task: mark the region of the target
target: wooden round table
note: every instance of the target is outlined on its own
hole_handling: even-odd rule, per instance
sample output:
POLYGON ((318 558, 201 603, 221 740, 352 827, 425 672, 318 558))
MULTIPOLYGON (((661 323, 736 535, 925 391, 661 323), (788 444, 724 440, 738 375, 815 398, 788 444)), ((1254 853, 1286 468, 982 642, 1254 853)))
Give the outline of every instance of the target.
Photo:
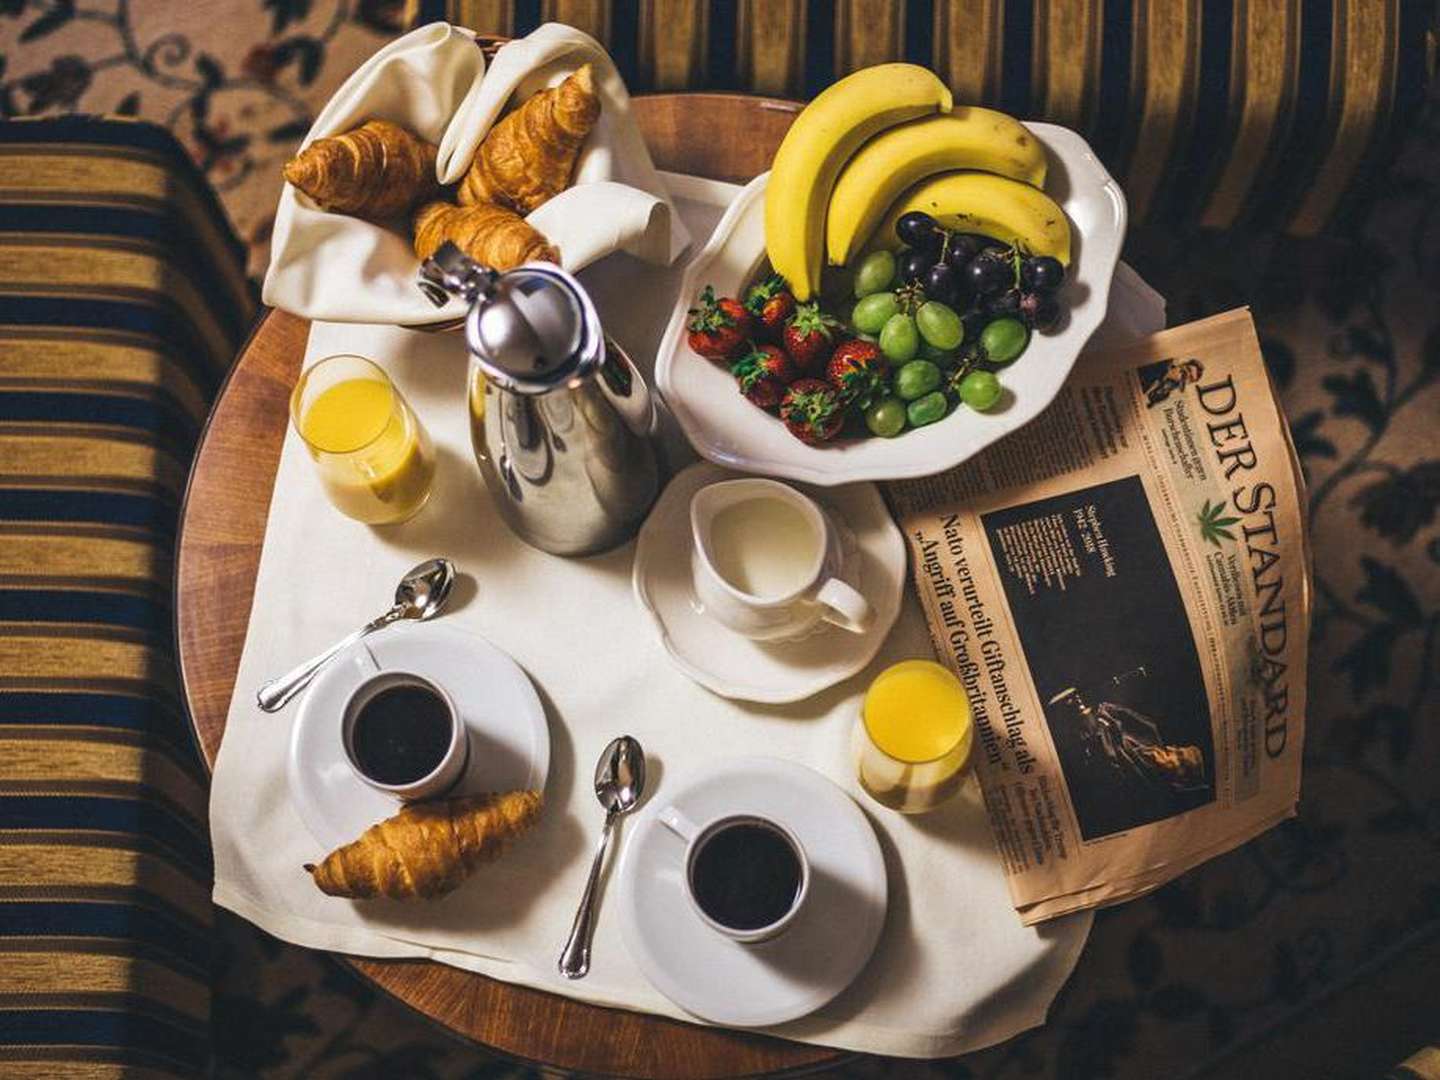
MULTIPOLYGON (((176 616, 180 670, 190 717, 207 763, 213 766, 222 738, 246 631, 272 490, 288 419, 288 396, 297 377, 308 337, 309 322, 274 309, 262 315, 221 391, 201 439, 183 506, 176 572, 176 616)), ((589 1005, 430 962, 347 958, 347 962, 386 992, 458 1034, 512 1058, 590 1073, 671 1078, 698 1078, 812 1070, 847 1058, 833 1050, 589 1005)), ((796 103, 723 94, 667 94, 635 98, 633 109, 659 168, 743 183, 765 169, 799 107, 796 103)))

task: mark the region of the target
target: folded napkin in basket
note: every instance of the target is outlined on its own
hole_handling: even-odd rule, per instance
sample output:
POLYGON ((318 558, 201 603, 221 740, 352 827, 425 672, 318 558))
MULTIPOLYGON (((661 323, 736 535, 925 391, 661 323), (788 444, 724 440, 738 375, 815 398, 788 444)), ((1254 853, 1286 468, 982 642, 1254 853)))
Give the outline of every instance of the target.
MULTIPOLYGON (((617 250, 660 265, 674 261, 691 240, 658 175, 630 110, 628 92, 613 62, 595 40, 569 26, 546 24, 527 37, 501 47, 489 69, 470 31, 440 23, 419 28, 379 50, 342 85, 320 114, 302 144, 345 132, 375 117, 393 121, 440 147, 436 178, 449 185, 465 174, 477 146, 506 107, 559 82, 584 63, 592 64, 601 105, 600 117, 580 153, 573 186, 535 210, 527 219, 561 250, 562 264, 573 272, 617 250)), ((420 326, 464 314, 459 301, 437 310, 415 285, 419 265, 408 233, 343 214, 322 211, 287 182, 280 197, 263 297, 265 303, 311 319, 420 326)))

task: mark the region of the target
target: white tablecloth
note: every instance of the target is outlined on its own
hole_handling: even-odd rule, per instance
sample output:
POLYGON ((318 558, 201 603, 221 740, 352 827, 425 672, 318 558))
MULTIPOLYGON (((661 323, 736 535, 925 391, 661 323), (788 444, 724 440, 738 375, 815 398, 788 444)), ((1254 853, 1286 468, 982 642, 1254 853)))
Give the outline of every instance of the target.
MULTIPOLYGON (((821 1012, 775 1030, 785 1037, 867 1052, 928 1058, 980 1048, 1043 1022, 1049 1003, 1077 960, 1091 922, 1088 912, 1025 929, 1013 910, 974 783, 950 805, 925 817, 906 818, 875 806, 855 786, 847 745, 860 693, 877 670, 902 658, 932 655, 919 606, 909 597, 893 632, 871 667, 837 687, 793 707, 750 707, 712 695, 672 668, 631 594, 633 543, 594 559, 566 560, 533 550, 513 536, 493 512, 472 458, 465 407, 466 362, 461 337, 370 326, 315 324, 305 359, 354 351, 379 360, 422 416, 439 449, 438 487, 427 509, 406 525, 378 532, 342 517, 329 506, 294 431, 287 435, 275 485, 249 628, 213 782, 211 811, 217 903, 296 944, 374 957, 424 957, 595 1003, 679 1017, 686 1015, 651 987, 626 953, 612 907, 600 906, 591 974, 578 983, 561 979, 554 966, 581 892, 600 815, 588 779, 603 744, 622 730, 636 735, 656 760, 657 799, 717 757, 761 753, 796 759, 823 772, 857 797, 880 834, 890 879, 889 914, 875 956, 856 982, 821 1012), (436 554, 451 556, 471 582, 446 620, 485 636, 513 655, 538 686, 549 710, 553 750, 544 822, 501 860, 438 903, 358 905, 319 894, 300 866, 323 854, 298 818, 287 793, 285 758, 298 702, 274 717, 259 712, 253 697, 259 684, 326 646, 385 607, 395 580, 416 560, 436 554)), ((663 269, 617 254, 584 272, 607 327, 646 371, 669 313, 683 263, 663 269)), ((1122 265, 1103 335, 1121 341, 1163 325, 1163 301, 1122 265)), ((683 219, 701 243, 736 187, 669 177, 683 219)), ((689 453, 673 430, 666 436, 672 466, 683 464, 689 453)))

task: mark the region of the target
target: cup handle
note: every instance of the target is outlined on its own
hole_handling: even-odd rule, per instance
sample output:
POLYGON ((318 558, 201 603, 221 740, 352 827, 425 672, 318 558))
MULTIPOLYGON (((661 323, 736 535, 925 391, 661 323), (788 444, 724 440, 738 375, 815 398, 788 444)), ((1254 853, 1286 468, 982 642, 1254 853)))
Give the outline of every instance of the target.
POLYGON ((816 600, 827 609, 821 618, 852 633, 864 633, 868 628, 872 612, 869 602, 854 588, 838 578, 831 578, 825 582, 817 594, 816 600))
POLYGON ((690 819, 674 806, 668 806, 658 814, 658 820, 675 834, 687 843, 691 843, 701 830, 690 819))

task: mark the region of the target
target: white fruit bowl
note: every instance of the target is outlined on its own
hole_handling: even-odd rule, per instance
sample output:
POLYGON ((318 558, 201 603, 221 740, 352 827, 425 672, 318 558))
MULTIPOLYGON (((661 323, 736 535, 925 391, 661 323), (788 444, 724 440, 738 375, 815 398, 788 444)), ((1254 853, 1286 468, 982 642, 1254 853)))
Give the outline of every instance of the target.
POLYGON ((961 406, 941 421, 891 438, 842 438, 815 448, 793 437, 779 419, 746 401, 728 371, 693 352, 687 344, 687 312, 706 283, 714 286, 717 295, 740 296, 765 262, 764 195, 768 172, 748 184, 730 206, 706 246, 691 263, 656 359, 656 379, 661 392, 695 450, 712 462, 746 472, 823 485, 922 477, 952 468, 1031 420, 1052 402, 1086 344, 1106 316, 1111 283, 1126 232, 1127 210, 1123 192, 1079 135, 1058 125, 1026 124, 1046 147, 1050 166, 1044 190, 1062 206, 1072 226, 1072 261, 1059 297, 1064 314, 1057 332, 1034 335, 1024 355, 998 374, 1006 392, 998 408, 982 414, 961 406))

